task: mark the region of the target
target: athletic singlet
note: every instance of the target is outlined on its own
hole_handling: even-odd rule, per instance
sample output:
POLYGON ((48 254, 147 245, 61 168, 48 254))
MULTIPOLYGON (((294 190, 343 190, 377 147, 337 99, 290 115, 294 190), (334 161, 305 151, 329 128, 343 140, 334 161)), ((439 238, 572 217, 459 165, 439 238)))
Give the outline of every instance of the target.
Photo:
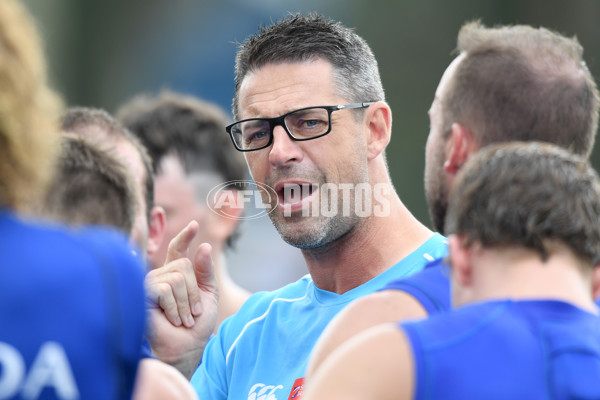
POLYGON ((600 399, 600 318, 565 302, 550 300, 528 301, 515 301, 505 300, 473 304, 417 322, 406 322, 398 325, 406 332, 413 350, 416 375, 415 399, 525 399, 529 400, 546 399, 600 399))
POLYGON ((16 217, 10 211, 0 210, 0 253, 3 257, 0 274, 0 399, 127 399, 131 397, 139 359, 145 323, 145 311, 143 282, 144 270, 141 261, 135 257, 124 237, 116 232, 102 229, 84 229, 74 232, 62 228, 26 222, 16 217))
POLYGON ((450 282, 448 278, 448 274, 449 266, 445 263, 444 258, 439 258, 427 264, 423 270, 411 276, 391 281, 380 290, 398 290, 406 292, 415 298, 425 309, 429 315, 432 315, 447 311, 451 309, 451 305, 450 282))

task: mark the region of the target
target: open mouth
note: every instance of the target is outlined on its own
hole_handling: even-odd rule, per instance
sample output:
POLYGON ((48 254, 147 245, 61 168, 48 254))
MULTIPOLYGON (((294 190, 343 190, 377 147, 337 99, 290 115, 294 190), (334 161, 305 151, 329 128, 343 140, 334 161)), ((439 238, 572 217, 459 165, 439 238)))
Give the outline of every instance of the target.
POLYGON ((291 211, 294 211, 303 208, 305 204, 308 204, 315 197, 318 190, 318 185, 307 182, 285 182, 276 185, 275 190, 277 194, 279 205, 291 211))

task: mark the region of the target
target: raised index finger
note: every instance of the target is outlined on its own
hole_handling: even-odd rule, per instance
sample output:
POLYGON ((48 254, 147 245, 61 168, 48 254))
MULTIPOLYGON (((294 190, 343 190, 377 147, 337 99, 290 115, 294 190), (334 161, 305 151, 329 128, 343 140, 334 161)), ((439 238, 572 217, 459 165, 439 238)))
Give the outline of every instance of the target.
POLYGON ((178 233, 170 242, 168 247, 165 265, 172 261, 182 258, 188 258, 188 250, 191 243, 194 238, 198 232, 199 228, 198 223, 193 219, 189 224, 178 233))

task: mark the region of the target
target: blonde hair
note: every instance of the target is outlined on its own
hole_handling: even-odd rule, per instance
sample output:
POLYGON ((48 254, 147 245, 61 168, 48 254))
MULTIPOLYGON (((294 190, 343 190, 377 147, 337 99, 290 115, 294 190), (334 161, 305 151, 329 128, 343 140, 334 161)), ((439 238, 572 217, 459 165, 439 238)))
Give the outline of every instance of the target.
POLYGON ((59 143, 58 120, 62 105, 60 98, 47 87, 46 66, 41 43, 33 19, 18 0, 1 0, 0 5, 0 207, 7 206, 16 210, 27 210, 32 200, 37 198, 49 180, 59 143))

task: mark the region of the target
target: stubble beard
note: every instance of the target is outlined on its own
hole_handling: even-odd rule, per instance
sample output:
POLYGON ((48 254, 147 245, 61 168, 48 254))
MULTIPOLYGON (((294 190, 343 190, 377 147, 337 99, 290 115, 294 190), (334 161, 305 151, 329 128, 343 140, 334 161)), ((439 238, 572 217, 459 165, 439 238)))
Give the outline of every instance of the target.
POLYGON ((446 187, 445 177, 442 164, 443 160, 443 154, 437 154, 441 152, 439 150, 436 154, 434 162, 434 166, 432 170, 426 168, 425 173, 425 193, 429 214, 434 230, 444 235, 444 228, 446 213, 448 205, 448 191, 446 187))
POLYGON ((300 216, 288 217, 281 215, 276 215, 270 214, 271 220, 280 235, 285 242, 299 249, 315 249, 324 247, 341 238, 353 229, 357 224, 357 215, 347 216, 337 215, 333 217, 313 216, 300 216))
MULTIPOLYGON (((280 235, 285 242, 301 250, 322 249, 342 238, 357 227, 361 222, 361 217, 357 216, 352 210, 349 215, 343 215, 343 209, 342 196, 338 194, 337 214, 333 216, 314 215, 310 214, 303 217, 300 213, 286 217, 279 209, 268 215, 280 235)), ((362 171, 357 175, 347 177, 349 182, 369 182, 368 172, 359 165, 348 166, 350 171, 362 171)), ((329 183, 325 174, 320 173, 318 177, 307 174, 297 173, 289 175, 307 178, 311 182, 315 182, 322 187, 325 183, 329 183)), ((353 190, 349 199, 350 205, 355 203, 355 194, 353 190)), ((319 189, 319 196, 323 195, 319 189)))
POLYGON ((447 200, 443 194, 444 193, 436 193, 435 196, 427 194, 427 200, 430 218, 432 222, 433 226, 435 230, 443 235, 444 233, 444 228, 447 206, 447 200))

